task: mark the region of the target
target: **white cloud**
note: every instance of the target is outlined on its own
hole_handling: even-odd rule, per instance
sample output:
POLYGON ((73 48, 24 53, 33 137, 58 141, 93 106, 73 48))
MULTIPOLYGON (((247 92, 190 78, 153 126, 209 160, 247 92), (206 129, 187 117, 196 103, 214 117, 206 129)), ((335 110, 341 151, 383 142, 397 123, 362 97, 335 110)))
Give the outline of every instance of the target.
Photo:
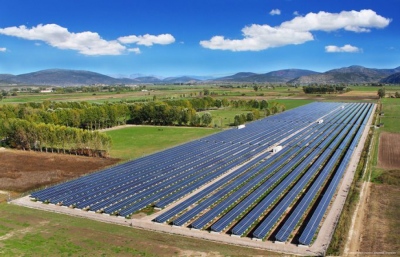
POLYGON ((258 51, 274 47, 296 44, 301 44, 314 39, 310 31, 333 31, 342 29, 355 32, 369 32, 371 28, 383 28, 387 26, 391 20, 378 15, 373 10, 363 10, 359 11, 343 11, 339 13, 330 13, 324 12, 314 13, 310 13, 304 16, 298 16, 289 21, 283 22, 281 25, 274 27, 267 25, 259 25, 255 24, 242 28, 243 35, 243 39, 227 39, 223 36, 215 36, 208 40, 200 41, 200 45, 206 48, 217 50, 246 51, 258 51))
POLYGON ((0 52, 5 52, 7 49, 3 47, 1 47, 0 50, 0 52))
POLYGON ((278 9, 274 9, 272 10, 271 10, 269 14, 273 16, 274 15, 280 15, 281 13, 282 12, 278 9))
POLYGON ((301 14, 297 11, 294 11, 293 14, 295 16, 299 16, 301 14))
POLYGON ((140 54, 141 52, 139 48, 129 48, 128 51, 131 52, 135 53, 136 54, 140 54))
POLYGON ((313 39, 312 33, 301 31, 297 31, 289 29, 276 28, 265 25, 257 25, 253 24, 253 25, 246 27, 242 30, 245 39, 235 40, 226 39, 222 36, 215 36, 208 41, 201 41, 200 43, 203 47, 213 49, 237 51, 257 51, 262 50, 273 47, 277 47, 286 45, 291 44, 300 44, 313 39))
POLYGON ((126 36, 118 38, 118 41, 125 44, 129 44, 134 43, 140 45, 151 46, 154 44, 158 44, 165 45, 170 44, 175 42, 175 38, 170 34, 161 34, 156 36, 154 35, 145 34, 145 35, 138 36, 134 35, 126 36))
POLYGON ((59 49, 66 49, 75 50, 84 55, 119 55, 127 48, 114 40, 110 41, 102 39, 98 33, 88 31, 77 33, 69 32, 67 28, 62 27, 56 24, 48 24, 44 25, 40 24, 37 26, 29 29, 25 26, 2 28, 0 28, 0 34, 17 37, 29 40, 39 40, 59 49))
POLYGON ((321 11, 317 13, 309 13, 304 16, 300 16, 296 17, 290 21, 284 22, 279 26, 283 28, 293 29, 299 31, 314 31, 318 30, 327 31, 332 31, 342 29, 355 32, 369 32, 371 28, 384 28, 389 24, 391 20, 378 15, 374 11, 370 10, 363 10, 359 11, 343 11, 339 13, 330 13, 321 11))
MULTIPOLYGON (((174 37, 169 34, 163 34, 156 36, 147 34, 143 36, 133 36, 121 37, 117 40, 104 40, 98 33, 88 31, 76 33, 69 32, 67 28, 62 27, 56 24, 48 24, 44 25, 40 24, 35 27, 29 28, 25 26, 0 28, 0 34, 17 37, 29 40, 42 41, 54 47, 61 49, 75 50, 84 55, 120 55, 127 51, 129 52, 140 53, 140 49, 137 48, 129 49, 123 44, 135 43, 139 45, 143 45, 150 46, 154 44, 169 44, 175 41, 174 37)), ((41 43, 35 42, 35 46, 41 43)))
POLYGON ((335 46, 333 45, 329 45, 325 47, 325 51, 329 53, 343 52, 352 53, 362 52, 362 49, 359 48, 351 45, 349 44, 347 44, 342 47, 335 46))

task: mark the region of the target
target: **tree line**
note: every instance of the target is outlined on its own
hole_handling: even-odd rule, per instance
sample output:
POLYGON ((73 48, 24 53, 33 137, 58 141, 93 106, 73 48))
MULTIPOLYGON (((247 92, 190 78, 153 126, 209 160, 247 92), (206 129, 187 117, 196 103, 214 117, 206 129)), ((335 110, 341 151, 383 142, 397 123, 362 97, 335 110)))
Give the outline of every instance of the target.
POLYGON ((269 116, 273 114, 282 112, 286 110, 286 107, 282 104, 275 102, 263 103, 264 100, 261 101, 261 103, 255 103, 258 101, 254 100, 250 100, 249 103, 252 103, 251 107, 253 108, 250 112, 238 114, 235 115, 233 125, 236 126, 259 119, 261 117, 261 113, 259 112, 263 111, 265 117, 269 116), (258 106, 259 109, 257 109, 257 104, 258 106))
POLYGON ((312 85, 308 86, 303 86, 303 89, 304 93, 309 94, 324 94, 337 93, 341 93, 351 90, 346 87, 347 86, 341 85, 312 85))
POLYGON ((24 150, 32 150, 49 152, 68 153, 78 155, 95 156, 106 157, 111 146, 111 138, 107 135, 103 133, 58 125, 32 122, 25 120, 13 118, 9 119, 0 119, 0 138, 2 138, 5 143, 11 147, 24 150))

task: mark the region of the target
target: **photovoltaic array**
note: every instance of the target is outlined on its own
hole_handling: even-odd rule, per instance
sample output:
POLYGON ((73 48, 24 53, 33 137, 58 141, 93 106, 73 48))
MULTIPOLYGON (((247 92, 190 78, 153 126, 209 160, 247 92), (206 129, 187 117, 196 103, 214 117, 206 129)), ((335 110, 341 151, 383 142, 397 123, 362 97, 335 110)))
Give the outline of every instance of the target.
POLYGON ((322 103, 316 102, 247 124, 244 129, 231 129, 110 168, 67 182, 32 193, 31 198, 45 202, 103 213, 128 217, 144 208, 151 207, 163 209, 153 221, 221 233, 287 242, 293 234, 299 244, 310 245, 315 237, 321 222, 335 193, 373 110, 373 104, 363 103, 322 103), (283 147, 280 151, 274 153, 270 151, 278 145, 283 147))

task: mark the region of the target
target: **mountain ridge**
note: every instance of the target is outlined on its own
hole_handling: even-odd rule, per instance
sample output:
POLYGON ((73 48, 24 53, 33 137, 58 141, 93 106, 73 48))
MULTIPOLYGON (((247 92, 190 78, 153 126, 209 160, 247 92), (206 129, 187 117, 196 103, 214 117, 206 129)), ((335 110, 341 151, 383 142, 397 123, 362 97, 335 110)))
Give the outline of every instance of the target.
MULTIPOLYGON (((201 83, 278 83, 301 84, 311 84, 315 83, 322 84, 355 83, 385 83, 386 78, 400 71, 400 67, 392 69, 384 69, 368 68, 356 65, 329 70, 325 72, 318 72, 310 70, 298 69, 285 69, 267 72, 268 73, 239 72, 229 76, 210 79, 200 79, 199 76, 182 76, 162 78, 154 76, 145 76, 133 78, 127 78, 121 77, 117 78, 95 72, 83 70, 55 69, 49 69, 16 75, 10 74, 0 74, 0 84, 34 85, 41 86, 72 86, 102 84, 141 84, 145 83, 162 84, 177 84, 188 83, 192 84, 201 83)), ((398 80, 389 80, 393 82, 398 80)))

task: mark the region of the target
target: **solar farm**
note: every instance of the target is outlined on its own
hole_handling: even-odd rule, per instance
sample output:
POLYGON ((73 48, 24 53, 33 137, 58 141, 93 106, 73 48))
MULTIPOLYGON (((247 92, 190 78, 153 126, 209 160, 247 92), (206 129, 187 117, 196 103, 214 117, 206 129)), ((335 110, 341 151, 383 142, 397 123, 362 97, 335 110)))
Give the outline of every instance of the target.
MULTIPOLYGON (((160 227, 170 227, 190 230, 203 236, 204 232, 226 236, 233 236, 245 240, 250 238, 260 242, 271 241, 294 245, 312 246, 336 196, 341 181, 346 171, 374 110, 374 104, 364 103, 330 103, 314 102, 237 128, 231 129, 181 145, 42 190, 34 192, 30 195, 31 200, 76 210, 86 211, 100 216, 109 215, 129 220, 142 210, 152 208, 157 211, 151 215, 151 223, 160 227)), ((141 220, 133 218, 137 223, 141 220)))

